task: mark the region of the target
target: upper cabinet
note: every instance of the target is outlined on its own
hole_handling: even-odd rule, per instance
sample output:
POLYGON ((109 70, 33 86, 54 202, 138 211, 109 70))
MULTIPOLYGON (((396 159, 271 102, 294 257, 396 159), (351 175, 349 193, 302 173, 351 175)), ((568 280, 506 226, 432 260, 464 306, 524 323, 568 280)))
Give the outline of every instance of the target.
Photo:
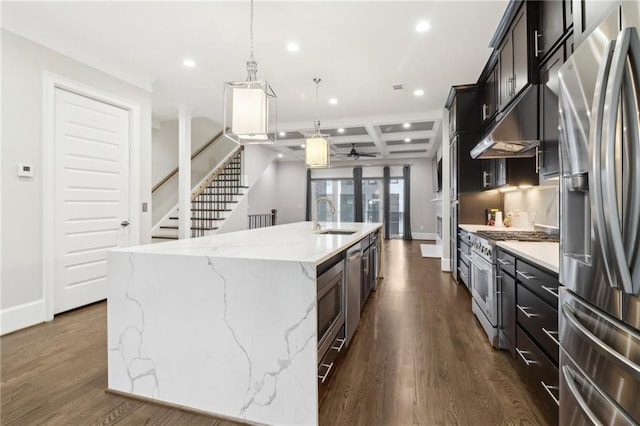
POLYGON ((493 118, 498 110, 498 77, 497 56, 493 55, 486 67, 480 82, 481 89, 480 90, 480 103, 482 124, 483 126, 493 118))
POLYGON ((498 72, 497 77, 499 89, 499 99, 498 101, 499 109, 503 109, 520 91, 530 83, 530 72, 531 64, 529 50, 528 35, 527 2, 520 9, 506 32, 498 50, 498 72))
POLYGON ((478 85, 462 85, 452 87, 447 102, 446 107, 449 111, 449 132, 450 142, 458 133, 473 132, 479 131, 480 126, 480 99, 478 85))
POLYGON ((572 24, 571 7, 571 0, 556 0, 552 1, 539 1, 538 28, 534 32, 534 55, 540 60, 553 50, 554 46, 559 42, 565 33, 565 30, 572 24))
POLYGON ((559 87, 559 70, 565 58, 563 45, 559 47, 541 67, 540 72, 539 101, 539 129, 540 143, 539 172, 542 177, 547 178, 559 175, 559 154, 558 150, 559 138, 559 132, 558 128, 559 124, 558 99, 559 87))
POLYGON ((574 21, 574 35, 575 45, 579 46, 581 43, 602 20, 615 10, 616 6, 620 4, 620 0, 572 0, 572 10, 574 21))

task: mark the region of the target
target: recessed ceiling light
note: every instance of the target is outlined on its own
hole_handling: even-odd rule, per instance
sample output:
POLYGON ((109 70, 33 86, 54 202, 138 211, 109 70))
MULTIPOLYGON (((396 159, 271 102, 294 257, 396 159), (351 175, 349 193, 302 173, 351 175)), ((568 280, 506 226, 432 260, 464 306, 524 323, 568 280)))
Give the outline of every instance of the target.
POLYGON ((416 26, 416 31, 422 33, 427 32, 430 28, 431 27, 429 22, 427 21, 420 21, 416 26))
POLYGON ((195 67, 196 64, 194 60, 190 59, 186 59, 183 61, 183 65, 189 68, 191 68, 195 67))
POLYGON ((411 139, 410 138, 406 138, 405 137, 404 142, 407 143, 411 142, 411 139))
POLYGON ((283 158, 283 154, 281 153, 279 153, 278 156, 278 158, 283 158))
POLYGON ((404 126, 402 127, 406 129, 411 127, 411 124, 409 123, 404 123, 403 125, 404 126))
POLYGON ((282 137, 286 136, 286 132, 282 131, 280 133, 279 131, 279 136, 282 137))
POLYGON ((299 46, 297 43, 291 42, 287 44, 287 50, 290 52, 295 52, 299 51, 299 46))
POLYGON ((306 146, 303 142, 300 146, 301 148, 305 148, 306 146))
POLYGON ((332 105, 336 105, 338 102, 339 101, 335 98, 331 98, 330 97, 329 102, 332 105))
POLYGON ((338 131, 338 133, 344 133, 345 129, 344 128, 340 128, 336 131, 338 131))
POLYGON ((424 95, 424 90, 422 89, 417 89, 413 91, 414 95, 414 96, 419 97, 424 95))

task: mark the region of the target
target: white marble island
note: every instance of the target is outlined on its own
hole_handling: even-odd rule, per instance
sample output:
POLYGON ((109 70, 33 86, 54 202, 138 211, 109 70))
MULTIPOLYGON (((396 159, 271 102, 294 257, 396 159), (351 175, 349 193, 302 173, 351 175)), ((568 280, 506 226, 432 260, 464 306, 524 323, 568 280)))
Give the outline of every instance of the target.
POLYGON ((254 423, 288 425, 314 425, 318 423, 317 356, 316 267, 325 260, 347 248, 381 227, 381 224, 345 223, 322 225, 357 231, 350 235, 312 234, 310 221, 186 240, 113 250, 108 253, 108 386, 110 390, 254 423))

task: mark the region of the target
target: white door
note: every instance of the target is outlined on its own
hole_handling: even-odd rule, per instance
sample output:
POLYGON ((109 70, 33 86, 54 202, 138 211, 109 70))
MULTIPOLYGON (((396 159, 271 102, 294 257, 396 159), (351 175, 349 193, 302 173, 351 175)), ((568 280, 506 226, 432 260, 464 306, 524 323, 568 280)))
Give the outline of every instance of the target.
POLYGON ((129 111, 108 104, 57 88, 55 92, 55 197, 54 313, 58 313, 104 299, 107 295, 106 280, 106 251, 111 248, 126 246, 129 240, 128 216, 129 212, 129 111))

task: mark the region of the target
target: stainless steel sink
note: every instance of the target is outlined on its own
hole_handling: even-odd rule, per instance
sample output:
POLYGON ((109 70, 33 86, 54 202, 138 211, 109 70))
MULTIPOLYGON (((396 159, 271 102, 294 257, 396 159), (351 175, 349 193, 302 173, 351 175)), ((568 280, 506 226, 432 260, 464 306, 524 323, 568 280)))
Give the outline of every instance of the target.
POLYGON ((319 234, 338 235, 351 235, 357 232, 357 231, 350 230, 330 229, 325 229, 317 232, 315 233, 319 234))

